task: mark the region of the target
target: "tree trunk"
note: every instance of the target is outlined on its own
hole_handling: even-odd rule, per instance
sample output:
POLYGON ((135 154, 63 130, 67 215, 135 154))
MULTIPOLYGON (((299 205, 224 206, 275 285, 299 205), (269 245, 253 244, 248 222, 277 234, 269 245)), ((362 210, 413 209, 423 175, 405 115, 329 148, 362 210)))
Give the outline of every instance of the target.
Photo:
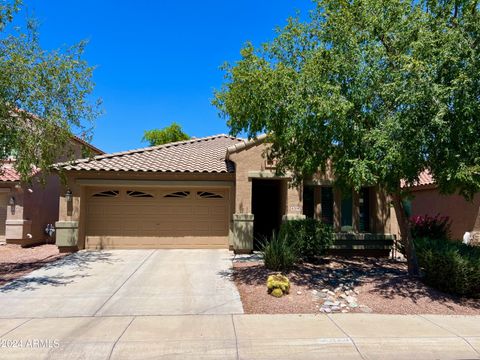
POLYGON ((471 245, 480 246, 480 205, 477 212, 476 222, 475 220, 475 222, 472 230, 470 234, 470 243, 471 245))
POLYGON ((472 232, 480 232, 480 205, 477 212, 476 222, 475 220, 474 226, 472 232))
POLYGON ((399 194, 392 195, 393 204, 400 229, 401 236, 401 240, 405 248, 405 254, 407 258, 408 272, 410 276, 419 276, 419 268, 412 237, 409 221, 404 208, 402 198, 399 194))

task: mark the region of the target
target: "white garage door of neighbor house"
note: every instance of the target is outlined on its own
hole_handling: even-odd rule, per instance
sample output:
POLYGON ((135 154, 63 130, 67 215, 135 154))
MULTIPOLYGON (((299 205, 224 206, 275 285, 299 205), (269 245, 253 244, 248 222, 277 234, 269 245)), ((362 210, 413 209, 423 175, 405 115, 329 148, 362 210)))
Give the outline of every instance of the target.
POLYGON ((111 187, 112 188, 91 189, 87 190, 86 223, 86 240, 85 247, 91 249, 140 248, 228 248, 229 200, 229 188, 204 188, 140 189, 135 188, 127 189, 111 187))

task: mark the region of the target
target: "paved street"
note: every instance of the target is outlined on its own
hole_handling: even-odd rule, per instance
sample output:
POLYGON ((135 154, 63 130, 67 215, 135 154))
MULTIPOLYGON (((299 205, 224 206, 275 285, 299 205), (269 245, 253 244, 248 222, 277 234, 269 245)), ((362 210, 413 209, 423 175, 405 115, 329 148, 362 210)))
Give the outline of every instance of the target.
POLYGON ((7 319, 0 322, 1 359, 219 359, 384 359, 480 359, 480 316, 406 316, 363 314, 336 314, 332 315, 195 315, 173 316, 127 316, 18 319, 7 319), (43 342, 42 346, 34 344, 34 340, 43 342))

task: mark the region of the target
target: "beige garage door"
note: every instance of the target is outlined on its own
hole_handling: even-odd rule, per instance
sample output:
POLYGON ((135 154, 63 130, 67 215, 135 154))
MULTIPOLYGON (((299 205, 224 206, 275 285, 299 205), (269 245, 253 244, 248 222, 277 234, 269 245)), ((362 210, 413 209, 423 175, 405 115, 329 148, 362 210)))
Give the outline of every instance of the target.
POLYGON ((185 188, 159 189, 141 189, 103 188, 101 189, 89 189, 87 193, 86 224, 86 248, 228 248, 229 201, 229 190, 225 188, 185 188))

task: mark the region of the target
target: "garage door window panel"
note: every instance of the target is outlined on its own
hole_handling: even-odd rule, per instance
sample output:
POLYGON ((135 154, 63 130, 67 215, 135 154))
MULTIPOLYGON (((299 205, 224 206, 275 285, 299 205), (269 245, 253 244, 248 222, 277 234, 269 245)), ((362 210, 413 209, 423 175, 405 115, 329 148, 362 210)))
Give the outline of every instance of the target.
POLYGON ((127 197, 132 198, 146 198, 146 199, 155 197, 153 195, 153 194, 141 191, 131 190, 127 190, 127 197))
POLYGON ((218 193, 211 192, 207 191, 198 191, 196 196, 202 199, 223 199, 224 197, 224 196, 218 193))
POLYGON ((97 198, 115 198, 119 196, 119 190, 106 190, 108 191, 104 191, 98 192, 93 194, 92 197, 97 198))
POLYGON ((190 191, 177 191, 169 193, 168 193, 163 196, 166 198, 180 198, 180 199, 184 198, 188 198, 190 195, 190 191))

